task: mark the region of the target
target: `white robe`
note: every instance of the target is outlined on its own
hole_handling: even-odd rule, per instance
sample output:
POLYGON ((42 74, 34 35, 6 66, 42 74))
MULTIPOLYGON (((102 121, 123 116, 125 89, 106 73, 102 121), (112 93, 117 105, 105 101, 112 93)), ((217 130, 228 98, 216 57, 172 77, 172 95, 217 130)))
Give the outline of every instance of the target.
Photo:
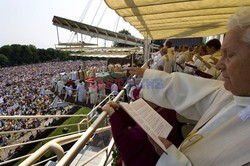
POLYGON ((171 73, 172 71, 173 60, 170 58, 168 54, 164 55, 163 55, 160 60, 158 66, 158 68, 161 64, 163 68, 163 72, 164 71, 168 73, 171 73))
POLYGON ((83 102, 84 101, 86 97, 85 84, 86 83, 81 82, 83 83, 80 83, 78 84, 76 89, 77 89, 78 102, 83 102))
POLYGON ((152 70, 146 70, 142 79, 162 79, 163 88, 153 88, 143 89, 143 97, 147 100, 152 102, 162 107, 174 109, 177 112, 189 119, 198 120, 198 122, 194 129, 194 130, 199 129, 195 136, 202 136, 204 137, 195 143, 188 141, 184 144, 182 153, 172 144, 168 149, 168 155, 164 154, 161 157, 158 161, 157 166, 164 166, 168 165, 175 166, 187 166, 191 165, 198 166, 222 166, 233 166, 247 164, 250 160, 250 118, 244 122, 239 115, 241 111, 245 110, 250 111, 250 97, 245 97, 233 96, 230 92, 225 90, 222 81, 201 78, 179 73, 168 74, 164 72, 152 70), (188 147, 187 144, 193 144, 188 147))
POLYGON ((183 52, 180 53, 178 57, 177 59, 176 57, 176 62, 180 64, 184 64, 184 63, 187 59, 187 57, 189 53, 188 49, 187 51, 183 52))
POLYGON ((58 81, 57 84, 57 91, 60 96, 63 92, 64 82, 62 81, 58 81))
POLYGON ((155 53, 155 56, 153 58, 153 64, 151 66, 152 69, 156 69, 157 71, 160 61, 161 63, 161 59, 162 57, 160 53, 161 52, 159 52, 155 53))
POLYGON ((97 102, 98 97, 97 92, 97 86, 95 85, 91 85, 89 88, 90 100, 90 104, 96 104, 97 102))

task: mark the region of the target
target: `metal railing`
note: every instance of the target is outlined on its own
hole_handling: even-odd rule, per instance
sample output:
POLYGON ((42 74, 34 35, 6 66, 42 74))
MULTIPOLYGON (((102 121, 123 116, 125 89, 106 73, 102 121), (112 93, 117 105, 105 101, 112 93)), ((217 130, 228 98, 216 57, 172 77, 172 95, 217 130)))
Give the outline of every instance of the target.
POLYGON ((79 114, 75 115, 26 115, 20 116, 22 115, 18 116, 20 115, 14 116, 0 116, 0 119, 22 119, 37 118, 58 118, 73 117, 80 117, 78 116, 82 117, 86 117, 86 114, 79 114))
MULTIPOLYGON (((108 101, 112 99, 113 93, 110 94, 101 102, 91 110, 88 114, 84 116, 85 118, 80 122, 76 124, 73 124, 78 126, 78 131, 76 132, 80 133, 80 135, 84 134, 79 132, 81 132, 80 127, 82 124, 86 124, 87 127, 91 124, 96 117, 96 112, 95 112, 98 107, 102 105, 105 101, 108 101)), ((46 138, 34 141, 30 141, 30 143, 38 142, 45 140, 48 140, 53 138, 51 137, 47 138, 46 138)), ((31 158, 35 157, 35 160, 37 160, 41 157, 42 157, 43 154, 39 156, 35 155, 35 156, 30 155, 31 158)), ((29 144, 29 142, 25 142, 27 143, 23 143, 14 145, 9 145, 12 146, 17 146, 22 145, 29 144)), ((57 138, 61 136, 65 136, 65 133, 64 135, 56 136, 52 137, 54 138, 57 138)), ((60 151, 61 148, 57 149, 56 150, 60 151)), ((27 165, 24 162, 21 164, 27 165)), ((37 153, 42 152, 44 151, 40 151, 37 153)), ((59 148, 57 147, 52 147, 54 148, 59 148)), ((56 149, 51 149, 54 151, 56 149)), ((5 162, 3 163, 5 163, 9 162, 7 161, 5 162)), ((64 138, 67 139, 67 136, 64 138)), ((60 154, 62 153, 58 154, 58 155, 62 155, 60 154)), ((28 157, 27 154, 26 157, 28 157)), ((25 162, 27 160, 26 158, 25 162)), ((8 147, 7 145, 6 148, 8 147)), ((36 130, 35 128, 34 130, 36 130)), ((76 133, 75 131, 74 133, 76 133)), ((34 163, 33 161, 32 163, 34 163)))
MULTIPOLYGON (((63 137, 54 139, 50 141, 44 145, 35 152, 30 155, 29 158, 24 161, 19 165, 22 166, 28 166, 33 164, 39 159, 49 150, 51 150, 56 153, 57 159, 58 160, 59 160, 63 157, 64 153, 64 151, 61 145, 64 145, 75 141, 79 139, 79 137, 81 137, 84 132, 82 133, 78 133, 76 134, 63 137), (27 160, 30 158, 35 159, 33 160, 27 160)), ((110 126, 106 126, 108 127, 105 127, 97 129, 95 133, 99 133, 105 131, 110 130, 110 126)))
POLYGON ((113 148, 114 144, 114 139, 112 138, 108 146, 104 148, 98 152, 94 155, 90 157, 90 158, 83 162, 79 164, 76 164, 82 166, 83 166, 87 164, 91 161, 93 160, 104 152, 106 153, 106 157, 105 155, 103 159, 102 157, 102 161, 98 164, 101 165, 99 164, 103 165, 101 166, 106 165, 107 161, 108 163, 107 159, 109 158, 113 148))
MULTIPOLYGON (((99 116, 93 123, 86 131, 86 132, 82 134, 82 135, 78 140, 72 147, 68 152, 68 153, 65 154, 61 160, 57 160, 59 161, 57 165, 60 166, 70 165, 70 164, 76 156, 85 145, 88 141, 91 136, 95 131, 99 125, 105 118, 107 115, 107 113, 106 112, 102 112, 99 116)), ((122 90, 115 98, 113 101, 117 102, 124 93, 124 90, 122 90)))
POLYGON ((115 142, 114 144, 114 140, 113 137, 108 146, 108 148, 106 152, 106 156, 102 158, 103 159, 99 162, 98 166, 104 166, 108 164, 109 164, 110 161, 109 160, 111 156, 111 151, 112 153, 113 149, 115 142))
MULTIPOLYGON (((50 141, 50 144, 46 145, 45 145, 39 149, 25 160, 25 161, 20 164, 20 166, 27 166, 33 164, 37 160, 42 157, 47 150, 51 148, 57 155, 57 159, 58 161, 57 166, 65 166, 70 165, 70 164, 74 159, 77 155, 80 152, 97 129, 99 125, 105 119, 107 115, 107 113, 103 111, 93 123, 87 129, 84 133, 79 133, 81 136, 78 140, 64 156, 64 151, 60 145, 60 141, 64 141, 68 139, 68 137, 58 138, 60 140, 55 142, 55 140, 50 141), (55 146, 51 145, 51 143, 55 143, 55 146)), ((126 87, 130 85, 126 84, 123 90, 121 90, 117 96, 113 99, 114 102, 118 102, 120 98, 124 95, 126 87)), ((142 68, 146 68, 147 64, 146 62, 142 67, 142 68)), ((93 110, 100 106, 100 102, 99 105, 94 108, 93 110)), ((103 101, 107 99, 106 98, 110 96, 107 96, 103 101)), ((107 163, 107 160, 104 162, 107 163)))
MULTIPOLYGON (((86 116, 86 114, 70 115, 51 115, 49 116, 50 120, 51 118, 70 117, 84 117, 81 121, 81 122, 73 124, 63 125, 55 126, 41 127, 30 129, 26 129, 10 131, 6 131, 0 132, 1 135, 8 134, 14 134, 24 132, 24 133, 36 131, 41 130, 39 131, 44 130, 58 128, 68 127, 73 126, 77 126, 78 131, 59 135, 44 138, 26 142, 9 145, 1 147, 0 148, 0 153, 3 150, 11 148, 18 147, 34 143, 37 143, 42 141, 46 141, 57 138, 66 136, 71 135, 85 131, 86 130, 81 130, 81 126, 85 124, 87 128, 90 125, 95 118, 96 116, 95 111, 98 106, 97 106, 91 110, 86 116)), ((48 118, 48 115, 41 115, 37 116, 35 115, 33 116, 8 116, 2 116, 0 119, 17 119, 36 118, 40 118, 45 119, 43 118, 48 118)), ((9 163, 23 159, 28 157, 32 154, 28 154, 28 155, 21 156, 17 158, 3 161, 4 162, 0 162, 0 165, 8 164, 9 163)), ((112 94, 111 94, 107 96, 103 101, 111 98, 112 94)), ((102 103, 103 102, 99 103, 102 104, 102 103)))

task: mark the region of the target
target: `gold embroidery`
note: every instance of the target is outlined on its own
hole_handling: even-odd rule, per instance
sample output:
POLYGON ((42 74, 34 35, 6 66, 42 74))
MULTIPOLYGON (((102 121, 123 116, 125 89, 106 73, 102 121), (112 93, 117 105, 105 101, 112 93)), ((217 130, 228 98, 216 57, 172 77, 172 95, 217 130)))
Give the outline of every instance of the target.
POLYGON ((191 146, 201 140, 203 137, 201 134, 197 134, 197 131, 199 130, 194 130, 196 131, 191 132, 185 139, 181 144, 178 149, 182 152, 183 152, 183 150, 191 146))

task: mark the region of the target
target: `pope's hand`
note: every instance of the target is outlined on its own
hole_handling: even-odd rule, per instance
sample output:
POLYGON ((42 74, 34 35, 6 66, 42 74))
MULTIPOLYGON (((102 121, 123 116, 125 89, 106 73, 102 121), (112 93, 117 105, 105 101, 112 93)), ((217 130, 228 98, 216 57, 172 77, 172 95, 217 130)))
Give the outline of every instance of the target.
POLYGON ((106 112, 110 115, 112 115, 115 111, 115 109, 119 108, 119 105, 113 101, 109 101, 109 102, 105 104, 102 108, 102 110, 106 112))

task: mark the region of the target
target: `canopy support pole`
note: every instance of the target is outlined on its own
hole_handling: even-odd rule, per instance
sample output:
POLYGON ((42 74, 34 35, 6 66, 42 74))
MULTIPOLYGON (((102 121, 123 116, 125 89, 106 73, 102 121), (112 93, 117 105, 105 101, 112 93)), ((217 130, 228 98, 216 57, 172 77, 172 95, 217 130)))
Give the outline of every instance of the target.
POLYGON ((58 45, 60 43, 59 36, 58 26, 56 26, 57 33, 58 45))
POLYGON ((148 62, 150 53, 150 46, 151 40, 144 40, 144 63, 147 62, 148 62))

